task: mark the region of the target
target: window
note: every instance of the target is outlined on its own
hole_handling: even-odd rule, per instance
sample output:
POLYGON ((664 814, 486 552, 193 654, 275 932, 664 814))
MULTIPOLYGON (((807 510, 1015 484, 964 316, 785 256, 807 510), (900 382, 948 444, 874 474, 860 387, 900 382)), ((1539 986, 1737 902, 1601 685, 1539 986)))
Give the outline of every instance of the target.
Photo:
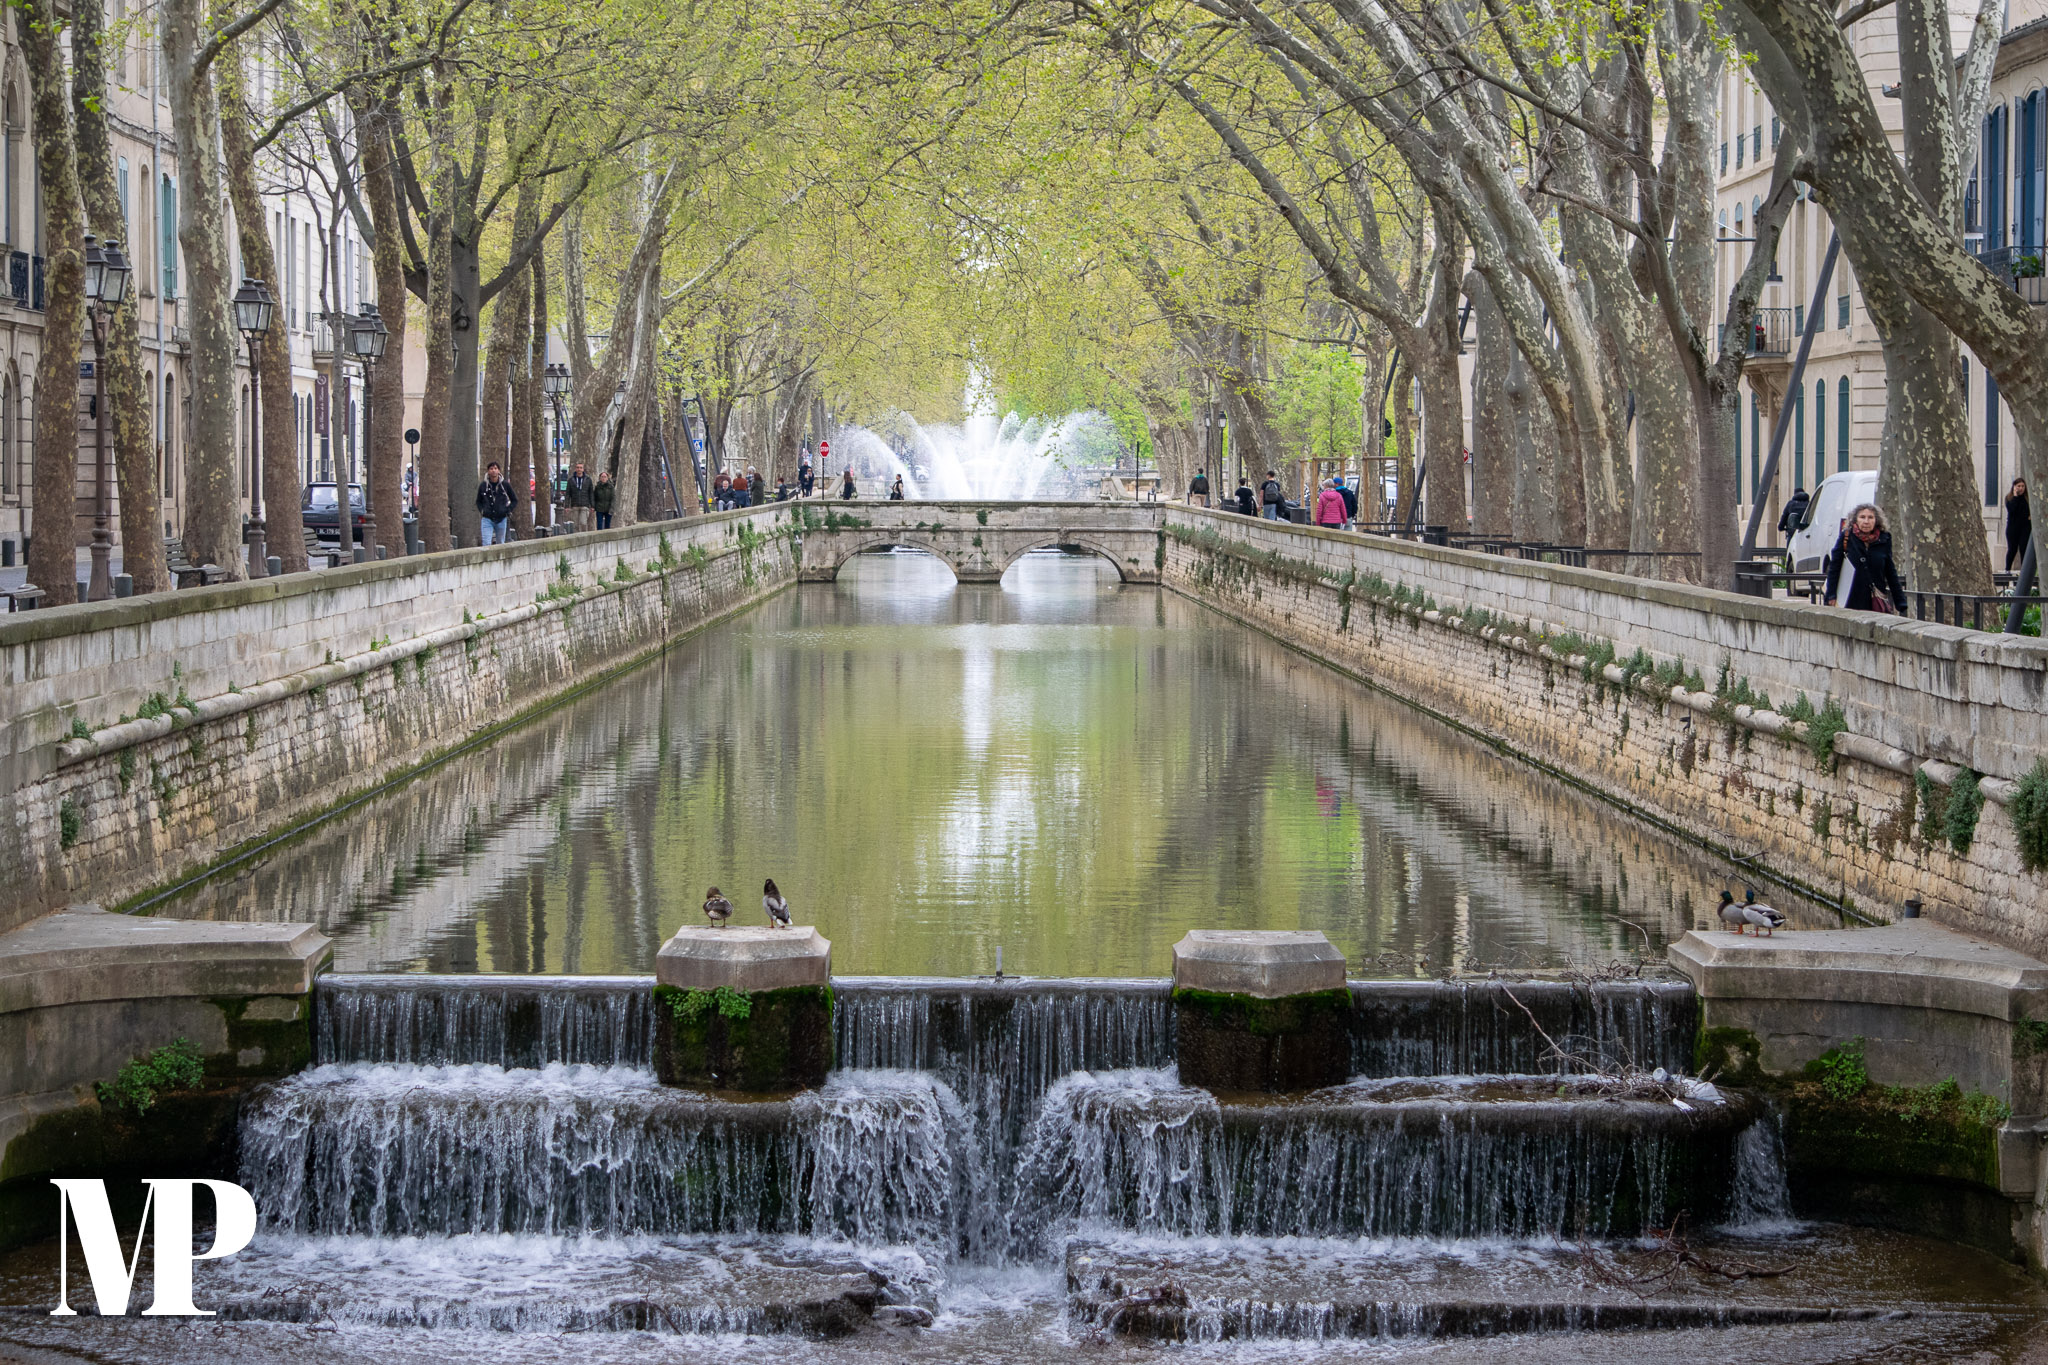
POLYGON ((2018 159, 2015 168, 2018 179, 2015 229, 2019 248, 2024 252, 2038 252, 2043 242, 2043 144, 2041 121, 2043 102, 2041 92, 2036 91, 2021 102, 2019 117, 2018 159))
POLYGON ((1837 381, 1837 431, 1838 471, 1847 471, 1850 467, 1851 393, 1851 380, 1846 375, 1837 381))
POLYGON ((1745 147, 1746 139, 1738 136, 1735 141, 1735 166, 1739 169, 1745 165, 1745 147))
POLYGON ((177 229, 178 213, 176 184, 168 175, 161 177, 161 273, 163 298, 174 301, 178 296, 177 271, 177 229))
POLYGON ((1719 170, 1723 175, 1729 170, 1729 148, 1727 140, 1723 140, 1720 144, 1719 153, 1719 170))
POLYGON ((1804 305, 1795 303, 1793 309, 1793 334, 1798 335, 1803 335, 1805 327, 1804 312, 1804 305))
POLYGON ((16 206, 18 185, 17 157, 21 134, 21 128, 16 91, 10 86, 5 97, 5 119, 4 168, 0 168, 5 177, 4 194, 4 227, 6 240, 11 246, 20 243, 17 228, 18 215, 16 206))
POLYGON ((1825 379, 1816 380, 1814 387, 1815 404, 1814 425, 1815 472, 1817 476, 1825 474, 1827 443, 1827 387, 1825 379))
POLYGON ((250 429, 250 395, 248 386, 244 385, 241 391, 238 427, 242 496, 249 497, 251 490, 250 429))
POLYGON ((1774 151, 1779 145, 1781 133, 1781 122, 1779 117, 1774 115, 1771 120, 1771 146, 1774 151))
POLYGON ((1987 369, 1984 374, 1985 414, 1984 468, 1985 474, 1984 504, 1989 508, 1999 505, 2001 405, 1999 387, 1994 375, 1987 369))
POLYGON ((117 192, 122 223, 122 239, 124 244, 133 243, 129 175, 129 163, 125 157, 119 157, 117 161, 117 192))
MULTIPOLYGON (((1791 422, 1794 446, 1793 461, 1794 487, 1805 487, 1805 459, 1806 453, 1803 402, 1804 389, 1802 385, 1791 394, 1791 422)), ((1817 458, 1824 465, 1824 452, 1817 452, 1817 458)))
POLYGON ((1751 479, 1751 486, 1758 490, 1751 496, 1751 501, 1757 497, 1763 497, 1763 409, 1757 406, 1757 395, 1749 394, 1749 459, 1755 467, 1755 474, 1751 479))
POLYGON ((1752 139, 1752 159, 1760 162, 1762 158, 1762 124, 1753 126, 1752 139))
POLYGON ((103 40, 110 35, 115 35, 112 44, 112 66, 115 83, 125 85, 128 79, 127 44, 121 37, 126 7, 125 0, 113 0, 107 14, 106 30, 103 34, 103 40))
POLYGON ((2008 120, 2008 110, 2001 104, 1990 112, 1985 119, 1983 137, 1984 193, 1983 226, 1985 246, 1989 249, 2003 248, 2007 243, 2006 135, 2008 120))
POLYGON ((13 382, 10 376, 0 380, 0 497, 12 498, 17 493, 17 471, 13 447, 13 382))
POLYGON ((1851 325, 1851 296, 1846 292, 1838 296, 1838 316, 1837 325, 1839 329, 1848 329, 1851 325))
POLYGON ((1729 217, 1727 210, 1722 210, 1719 215, 1717 236, 1724 238, 1728 236, 1729 217))

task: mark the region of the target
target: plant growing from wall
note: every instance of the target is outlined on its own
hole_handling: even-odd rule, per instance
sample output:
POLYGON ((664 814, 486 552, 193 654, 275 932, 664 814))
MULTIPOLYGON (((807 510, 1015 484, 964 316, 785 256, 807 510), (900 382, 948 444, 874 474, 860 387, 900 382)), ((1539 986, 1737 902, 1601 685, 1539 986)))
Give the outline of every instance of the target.
POLYGON ((1865 1059, 1865 1038, 1858 1036, 1827 1050, 1819 1057, 1808 1063, 1806 1069, 1808 1076, 1817 1081, 1825 1094, 1834 1099, 1845 1101, 1854 1099, 1867 1089, 1869 1081, 1865 1059))
POLYGON ((1943 819, 1943 834, 1958 856, 1967 854, 1973 842, 1984 801, 1978 774, 1965 768, 1951 785, 1943 819))
POLYGON ((2013 797, 2008 806, 2023 864, 2030 871, 2048 870, 2048 758, 2038 758, 2029 772, 2019 780, 2013 797))
POLYGON ((67 850, 75 844, 82 830, 82 814, 74 798, 65 797, 60 804, 59 816, 60 847, 67 850))
POLYGON ((202 1082, 204 1075, 203 1058, 197 1047, 181 1036, 165 1046, 129 1060, 111 1082, 97 1082, 96 1089, 101 1104, 108 1108, 130 1108, 138 1115, 148 1113, 163 1092, 194 1088, 202 1082))
POLYGON ((675 1017, 685 1023, 693 1022, 715 1007, 720 1016, 732 1020, 742 1020, 751 1016, 752 1004, 748 993, 725 986, 720 986, 712 990, 694 990, 673 992, 669 996, 670 1007, 675 1017))

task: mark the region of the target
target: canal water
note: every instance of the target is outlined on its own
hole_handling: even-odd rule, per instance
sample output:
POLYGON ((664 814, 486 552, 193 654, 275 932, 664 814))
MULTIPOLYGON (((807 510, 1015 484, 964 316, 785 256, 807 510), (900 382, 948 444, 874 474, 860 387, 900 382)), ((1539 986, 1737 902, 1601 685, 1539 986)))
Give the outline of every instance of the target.
POLYGON ((661 942, 719 885, 747 923, 762 922, 761 883, 770 876, 830 941, 838 974, 973 976, 1003 971, 1036 976, 1164 976, 1172 943, 1191 927, 1323 929, 1361 976, 1400 976, 1661 961, 1667 942, 1707 917, 1732 869, 1192 601, 1154 588, 1120 586, 1111 566, 1088 555, 1030 554, 997 585, 958 585, 940 561, 914 552, 857 556, 833 584, 806 584, 682 642, 659 659, 151 906, 157 915, 313 920, 337 940, 338 971, 646 973, 661 942))

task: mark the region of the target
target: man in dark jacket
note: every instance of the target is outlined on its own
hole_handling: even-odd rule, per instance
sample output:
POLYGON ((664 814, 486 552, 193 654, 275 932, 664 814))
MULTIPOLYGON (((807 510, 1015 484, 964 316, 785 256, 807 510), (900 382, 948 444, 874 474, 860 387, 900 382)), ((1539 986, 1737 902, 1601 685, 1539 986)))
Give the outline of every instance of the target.
POLYGON ((1236 510, 1247 516, 1254 517, 1258 515, 1257 497, 1248 480, 1241 477, 1239 485, 1235 492, 1236 510))
POLYGON ((565 485, 565 496, 571 520, 578 532, 594 529, 594 483, 588 475, 582 462, 577 462, 565 485))
POLYGON ((1345 503, 1346 509, 1346 525, 1356 523, 1359 503, 1356 489, 1349 485, 1343 477, 1339 476, 1336 481, 1336 486, 1345 503))
POLYGON ((1285 501, 1283 488, 1277 477, 1276 471, 1269 469, 1260 488, 1260 500, 1263 517, 1267 519, 1285 519, 1285 501))
POLYGON ((479 485, 476 496, 476 504, 481 520, 481 545, 504 544, 509 540, 508 519, 514 504, 514 496, 510 484, 503 479, 500 464, 494 461, 487 465, 485 478, 479 485))
POLYGON ((1800 524, 1810 500, 1810 495, 1801 487, 1797 487, 1787 502, 1777 526, 1778 530, 1788 538, 1799 529, 1800 524))
POLYGON ((601 472, 592 490, 592 506, 597 530, 608 529, 612 523, 612 513, 615 502, 617 489, 608 472, 601 472))
POLYGON ((1188 501, 1192 505, 1198 505, 1206 508, 1210 506, 1210 485, 1205 470, 1198 469, 1190 484, 1188 501))

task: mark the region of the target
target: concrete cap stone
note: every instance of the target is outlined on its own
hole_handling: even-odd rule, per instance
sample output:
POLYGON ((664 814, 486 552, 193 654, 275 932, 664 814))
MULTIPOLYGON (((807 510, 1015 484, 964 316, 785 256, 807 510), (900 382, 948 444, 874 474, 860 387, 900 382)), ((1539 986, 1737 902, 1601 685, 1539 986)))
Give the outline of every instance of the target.
POLYGON ((811 925, 788 928, 691 926, 680 929, 659 950, 655 964, 658 983, 685 990, 711 990, 722 986, 743 992, 830 984, 830 943, 811 925))
POLYGON ((331 951, 331 941, 308 923, 188 921, 109 912, 94 904, 77 904, 41 917, 0 936, 0 1013, 97 1001, 183 997, 298 996, 306 993, 331 951))
POLYGON ((2009 1020, 2033 1017, 2048 995, 2048 963, 1922 918, 1867 928, 1781 932, 1765 938, 1725 931, 1690 931, 1668 949, 1670 963, 1708 1000, 1790 999, 1811 1002, 1871 1004, 1945 1010, 2009 1020))
POLYGON ((1267 998, 1277 998, 1344 987, 1346 961, 1320 930, 1192 930, 1173 948, 1173 978, 1175 987, 1267 998))

